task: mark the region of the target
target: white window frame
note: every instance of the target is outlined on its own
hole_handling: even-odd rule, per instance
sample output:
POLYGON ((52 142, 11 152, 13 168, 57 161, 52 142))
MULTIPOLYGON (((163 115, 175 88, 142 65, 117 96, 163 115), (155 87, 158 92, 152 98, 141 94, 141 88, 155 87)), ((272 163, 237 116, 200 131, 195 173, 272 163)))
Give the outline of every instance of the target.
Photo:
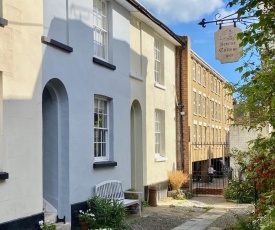
POLYGON ((215 100, 214 107, 214 113, 215 111, 214 118, 216 120, 218 120, 218 104, 215 100))
POLYGON ((157 109, 155 109, 155 157, 157 161, 159 161, 166 160, 165 153, 165 116, 164 111, 157 109))
POLYGON ((215 144, 215 129, 213 126, 211 129, 211 138, 212 140, 211 141, 213 146, 215 146, 214 142, 215 144))
POLYGON ((162 43, 160 38, 156 37, 154 39, 154 68, 155 82, 161 85, 163 85, 164 84, 162 74, 162 52, 161 45, 162 43))
POLYGON ((201 83, 201 66, 198 66, 198 72, 197 81, 200 85, 201 83))
POLYGON ((213 75, 211 75, 210 80, 211 91, 213 92, 214 90, 214 82, 212 81, 214 81, 213 77, 214 79, 213 75))
POLYGON ((210 101, 210 105, 211 109, 210 107, 211 111, 211 119, 214 120, 214 101, 212 100, 210 101))
POLYGON ((203 106, 202 109, 202 113, 203 117, 206 117, 206 96, 203 96, 202 105, 203 106))
POLYGON ((221 143, 222 145, 221 138, 221 128, 219 128, 218 131, 218 141, 220 144, 220 149, 221 147, 221 143))
POLYGON ((107 98, 95 96, 94 101, 94 157, 96 162, 101 161, 108 161, 109 159, 109 102, 107 98), (102 117, 102 121, 100 126, 99 117, 102 117), (103 102, 103 106, 102 108, 102 104, 103 102), (98 124, 95 123, 98 122, 98 124))
POLYGON ((195 82, 196 80, 196 63, 197 62, 193 61, 192 72, 192 77, 195 82))
POLYGON ((198 97, 198 114, 200 117, 202 113, 201 112, 201 107, 202 109, 201 102, 202 104, 201 99, 201 95, 199 92, 198 97))
POLYGON ((199 125, 198 128, 198 140, 199 148, 203 147, 202 146, 202 125, 199 125))
POLYGON ((202 83, 205 88, 206 86, 206 71, 207 70, 203 69, 202 79, 202 83))
POLYGON ((226 125, 227 121, 227 109, 228 108, 224 107, 224 122, 226 125))
POLYGON ((203 128, 204 132, 203 130, 204 134, 204 142, 203 140, 204 144, 204 147, 207 148, 207 144, 206 146, 207 142, 207 126, 204 126, 204 130, 203 128))
POLYGON ((193 109, 194 111, 193 112, 196 116, 197 112, 197 102, 196 99, 197 101, 196 97, 196 93, 197 92, 193 91, 193 109))
POLYGON ((215 139, 216 143, 216 147, 219 147, 218 138, 218 128, 214 129, 216 130, 215 133, 215 138, 216 140, 215 139))
POLYGON ((93 23, 94 39, 93 43, 94 47, 94 56, 105 61, 108 61, 108 28, 107 7, 107 1, 105 0, 93 0, 93 23))
POLYGON ((193 138, 195 149, 197 146, 197 124, 194 124, 193 128, 194 126, 193 134, 193 138))
POLYGON ((218 120, 221 121, 221 106, 219 102, 218 107, 218 120))

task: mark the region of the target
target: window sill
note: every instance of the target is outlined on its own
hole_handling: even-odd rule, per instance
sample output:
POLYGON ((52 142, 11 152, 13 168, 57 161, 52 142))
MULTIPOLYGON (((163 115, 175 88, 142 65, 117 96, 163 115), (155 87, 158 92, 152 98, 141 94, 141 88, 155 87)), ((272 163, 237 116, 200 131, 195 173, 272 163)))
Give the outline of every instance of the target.
POLYGON ((0 180, 5 180, 9 178, 9 174, 6 172, 0 172, 0 180))
POLYGON ((45 36, 42 36, 41 38, 41 42, 44 44, 48 45, 54 48, 56 48, 62 51, 70 53, 73 52, 73 48, 69 46, 57 41, 53 39, 51 39, 45 36))
POLYGON ((141 76, 130 73, 130 77, 134 79, 136 79, 140 81, 144 81, 144 78, 141 76))
POLYGON ((98 58, 94 57, 93 58, 93 62, 97 64, 107 68, 111 70, 116 70, 116 66, 102 60, 98 58))
POLYGON ((155 162, 164 162, 168 160, 168 158, 167 157, 159 156, 155 156, 155 162))
POLYGON ((3 27, 7 26, 8 24, 8 20, 4 19, 5 18, 0 17, 0 26, 3 27))
POLYGON ((164 90, 166 90, 166 87, 165 86, 160 84, 156 82, 155 82, 154 86, 157 88, 164 90))
POLYGON ((103 161, 101 162, 96 162, 93 164, 93 168, 102 168, 113 167, 117 166, 117 162, 113 161, 103 161))

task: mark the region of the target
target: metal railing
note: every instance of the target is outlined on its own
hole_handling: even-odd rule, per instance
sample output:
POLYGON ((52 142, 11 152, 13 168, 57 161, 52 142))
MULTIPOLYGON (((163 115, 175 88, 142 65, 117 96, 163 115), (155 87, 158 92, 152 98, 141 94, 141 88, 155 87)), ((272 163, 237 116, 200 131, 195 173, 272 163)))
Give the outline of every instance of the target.
POLYGON ((228 185, 228 179, 232 179, 233 175, 231 174, 234 172, 228 170, 220 171, 216 172, 213 176, 209 175, 207 171, 194 171, 190 177, 192 180, 191 186, 191 190, 194 196, 201 195, 222 195, 223 193, 224 188, 228 185))

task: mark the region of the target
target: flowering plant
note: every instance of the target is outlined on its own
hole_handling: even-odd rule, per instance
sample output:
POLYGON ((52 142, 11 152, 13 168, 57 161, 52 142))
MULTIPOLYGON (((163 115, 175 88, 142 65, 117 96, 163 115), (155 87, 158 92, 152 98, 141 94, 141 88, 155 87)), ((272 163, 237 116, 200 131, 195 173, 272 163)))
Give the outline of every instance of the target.
POLYGON ((52 223, 47 223, 47 224, 43 222, 45 221, 42 220, 38 222, 40 227, 40 229, 45 230, 56 230, 56 225, 55 225, 52 223))
POLYGON ((90 212, 92 211, 89 208, 88 210, 84 212, 85 211, 80 210, 78 216, 78 218, 80 222, 84 222, 88 223, 91 228, 95 223, 96 219, 94 214, 90 212))

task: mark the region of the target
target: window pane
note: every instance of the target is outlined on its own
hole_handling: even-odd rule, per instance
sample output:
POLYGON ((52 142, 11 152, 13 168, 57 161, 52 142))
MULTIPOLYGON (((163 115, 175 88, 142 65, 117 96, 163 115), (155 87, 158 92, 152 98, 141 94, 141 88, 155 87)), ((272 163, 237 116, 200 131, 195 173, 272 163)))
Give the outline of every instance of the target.
POLYGON ((107 20, 106 15, 107 9, 106 2, 101 0, 94 0, 93 20, 94 22, 94 55, 101 58, 106 59, 107 47, 107 20))
POLYGON ((97 157, 107 157, 108 136, 108 101, 97 98, 97 100, 95 97, 94 104, 95 105, 94 112, 94 156, 97 157))
POLYGON ((94 141, 95 143, 100 141, 99 132, 99 130, 98 129, 94 129, 94 141))
POLYGON ((162 128, 164 125, 165 124, 161 122, 164 122, 164 115, 162 111, 155 110, 155 154, 159 155, 163 155, 164 151, 164 135, 163 137, 164 131, 162 129, 162 128))

